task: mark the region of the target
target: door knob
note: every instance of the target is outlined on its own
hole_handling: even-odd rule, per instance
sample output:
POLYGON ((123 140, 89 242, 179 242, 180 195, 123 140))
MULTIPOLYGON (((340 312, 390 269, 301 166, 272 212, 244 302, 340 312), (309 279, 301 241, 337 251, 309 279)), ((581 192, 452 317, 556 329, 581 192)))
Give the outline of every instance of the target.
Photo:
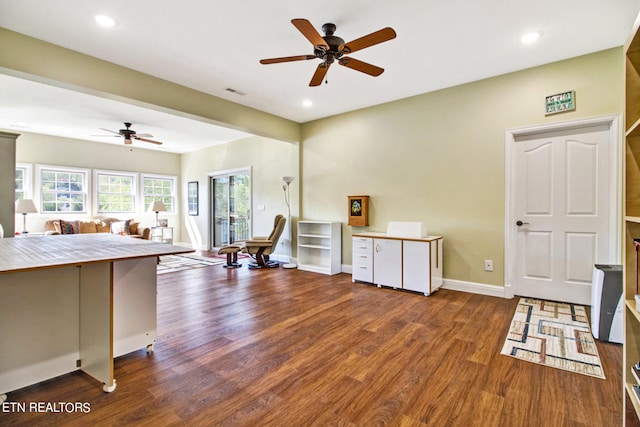
POLYGON ((529 225, 529 223, 528 222, 524 222, 520 220, 519 219, 516 223, 517 226, 519 227, 523 225, 529 225))

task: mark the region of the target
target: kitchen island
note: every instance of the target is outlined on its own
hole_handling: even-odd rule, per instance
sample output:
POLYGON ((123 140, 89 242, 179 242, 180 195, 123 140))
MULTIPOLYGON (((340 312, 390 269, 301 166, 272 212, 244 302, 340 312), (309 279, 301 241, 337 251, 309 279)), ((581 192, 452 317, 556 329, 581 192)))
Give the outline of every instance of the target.
POLYGON ((50 236, 33 236, 0 239, 0 403, 7 398, 4 393, 80 369, 102 383, 104 392, 112 392, 116 386, 113 363, 115 357, 141 349, 152 350, 156 337, 156 267, 159 256, 192 252, 193 249, 105 233, 50 236))

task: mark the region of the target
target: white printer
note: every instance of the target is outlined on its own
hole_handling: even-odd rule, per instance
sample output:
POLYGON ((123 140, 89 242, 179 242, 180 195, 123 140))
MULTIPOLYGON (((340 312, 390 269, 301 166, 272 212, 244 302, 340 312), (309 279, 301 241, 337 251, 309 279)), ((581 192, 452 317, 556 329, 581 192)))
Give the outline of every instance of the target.
POLYGON ((623 301, 622 265, 604 265, 596 264, 594 268, 592 283, 591 327, 594 338, 604 341, 619 343, 623 343, 623 301))

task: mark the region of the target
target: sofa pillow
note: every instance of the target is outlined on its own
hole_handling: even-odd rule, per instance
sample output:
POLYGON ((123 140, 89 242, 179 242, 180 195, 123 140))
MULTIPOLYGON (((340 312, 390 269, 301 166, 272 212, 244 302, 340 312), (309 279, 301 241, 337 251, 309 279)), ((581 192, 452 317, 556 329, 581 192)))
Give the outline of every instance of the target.
POLYGON ((96 220, 96 231, 99 233, 109 233, 111 230, 110 222, 103 220, 96 220))
POLYGON ((59 230, 60 234, 78 234, 80 231, 79 225, 78 221, 71 221, 59 220, 59 230))
POLYGON ((90 233, 95 233, 97 232, 96 223, 95 221, 79 221, 79 231, 81 234, 90 233))
POLYGON ((132 219, 129 225, 129 234, 134 235, 140 234, 139 233, 139 222, 133 222, 133 220, 132 219))
POLYGON ((128 220, 124 221, 119 221, 111 222, 111 233, 114 234, 127 235, 131 234, 130 231, 130 224, 131 220, 128 220))

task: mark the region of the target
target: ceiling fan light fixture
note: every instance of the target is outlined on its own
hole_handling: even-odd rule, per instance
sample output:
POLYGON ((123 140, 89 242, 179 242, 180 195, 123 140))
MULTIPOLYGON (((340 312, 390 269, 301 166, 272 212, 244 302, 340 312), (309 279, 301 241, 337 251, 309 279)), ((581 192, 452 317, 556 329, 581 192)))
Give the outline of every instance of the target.
POLYGON ((326 75, 331 65, 336 62, 340 65, 375 77, 381 75, 384 69, 353 58, 344 56, 371 46, 394 39, 396 35, 395 31, 389 26, 346 43, 343 39, 333 34, 336 29, 335 24, 327 23, 321 27, 326 36, 321 36, 308 20, 301 18, 297 18, 290 21, 298 30, 313 46, 313 55, 300 55, 262 59, 258 62, 262 64, 270 64, 315 59, 323 61, 318 66, 308 86, 316 87, 321 85, 323 81, 327 82, 326 75))
POLYGON ((162 145, 162 142, 149 139, 147 139, 154 136, 146 133, 137 133, 135 130, 131 129, 131 122, 124 122, 125 128, 118 131, 114 131, 106 128, 100 128, 103 130, 111 133, 113 135, 92 135, 95 136, 110 136, 123 137, 125 145, 131 145, 133 139, 158 145, 162 145))
POLYGON ((94 19, 99 25, 103 27, 108 28, 115 26, 115 20, 109 16, 100 14, 95 16, 94 19))

